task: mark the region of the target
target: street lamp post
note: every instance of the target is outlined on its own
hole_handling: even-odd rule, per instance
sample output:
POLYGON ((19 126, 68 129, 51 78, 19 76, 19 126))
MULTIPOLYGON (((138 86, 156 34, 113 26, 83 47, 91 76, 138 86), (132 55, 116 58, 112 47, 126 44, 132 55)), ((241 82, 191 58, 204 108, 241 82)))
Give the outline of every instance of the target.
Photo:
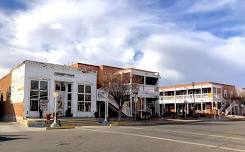
POLYGON ((106 97, 105 106, 105 116, 103 124, 107 125, 108 123, 108 104, 109 106, 108 102, 109 98, 109 93, 106 93, 106 97))
POLYGON ((54 92, 53 94, 54 98, 54 103, 55 101, 54 106, 54 112, 55 116, 54 114, 54 120, 52 124, 51 123, 51 128, 58 127, 59 125, 57 122, 57 102, 58 92, 54 92))
POLYGON ((242 117, 244 114, 244 106, 245 105, 241 104, 242 112, 242 117))
POLYGON ((137 102, 136 104, 137 100, 135 97, 134 101, 135 99, 135 120, 137 120, 137 102))

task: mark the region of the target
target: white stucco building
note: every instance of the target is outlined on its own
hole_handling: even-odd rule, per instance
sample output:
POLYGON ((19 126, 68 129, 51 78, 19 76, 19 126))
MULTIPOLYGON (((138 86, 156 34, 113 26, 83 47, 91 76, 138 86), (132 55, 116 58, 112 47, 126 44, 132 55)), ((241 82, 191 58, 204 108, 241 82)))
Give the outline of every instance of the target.
POLYGON ((97 72, 90 72, 77 69, 70 66, 61 65, 31 61, 26 60, 11 71, 11 89, 10 101, 12 104, 19 103, 22 105, 23 111, 23 119, 27 118, 38 117, 41 115, 45 116, 45 113, 54 113, 54 101, 53 92, 57 91, 59 94, 57 101, 58 112, 59 116, 78 117, 93 117, 96 110, 96 90, 97 72))

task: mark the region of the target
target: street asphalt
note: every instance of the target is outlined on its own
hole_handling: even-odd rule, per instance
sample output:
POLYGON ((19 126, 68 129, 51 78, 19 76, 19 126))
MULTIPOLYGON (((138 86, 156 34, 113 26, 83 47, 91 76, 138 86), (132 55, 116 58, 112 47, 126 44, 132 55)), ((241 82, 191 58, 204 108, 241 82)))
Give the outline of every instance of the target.
POLYGON ((138 126, 104 127, 81 127, 74 129, 52 130, 44 130, 32 129, 23 131, 14 130, 6 132, 1 128, 4 125, 14 125, 12 124, 6 124, 0 123, 0 148, 0 152, 73 152, 224 152, 245 152, 245 121, 221 121, 217 122, 213 121, 214 122, 197 122, 189 124, 175 124, 167 125, 169 124, 154 126, 138 126))

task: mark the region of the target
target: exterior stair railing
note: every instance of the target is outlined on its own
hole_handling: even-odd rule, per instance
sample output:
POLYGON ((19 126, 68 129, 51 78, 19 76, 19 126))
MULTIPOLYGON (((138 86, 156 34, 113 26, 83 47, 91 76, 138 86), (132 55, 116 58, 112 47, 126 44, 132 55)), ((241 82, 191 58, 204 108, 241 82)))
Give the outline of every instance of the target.
MULTIPOLYGON (((110 104, 115 108, 118 110, 119 110, 119 106, 117 102, 115 100, 113 96, 106 91, 102 89, 97 89, 97 100, 100 101, 106 102, 107 99, 109 103, 110 104), (108 100, 107 98, 108 96, 108 100)), ((130 114, 127 109, 123 109, 127 107, 123 107, 122 112, 123 114, 129 117, 130 115, 130 114)))
POLYGON ((233 101, 230 105, 225 111, 225 114, 228 115, 232 110, 235 106, 240 106, 235 102, 237 101, 233 101))
POLYGON ((219 110, 220 114, 223 112, 224 112, 228 105, 228 102, 222 102, 222 104, 219 110))

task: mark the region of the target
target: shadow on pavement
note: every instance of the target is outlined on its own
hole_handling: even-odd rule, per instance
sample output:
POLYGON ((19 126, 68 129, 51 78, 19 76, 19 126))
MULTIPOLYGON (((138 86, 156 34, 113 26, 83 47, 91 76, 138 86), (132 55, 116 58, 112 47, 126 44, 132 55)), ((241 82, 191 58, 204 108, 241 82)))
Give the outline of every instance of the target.
POLYGON ((14 140, 23 139, 27 139, 29 138, 22 137, 20 137, 24 135, 0 135, 0 142, 10 141, 14 140))

